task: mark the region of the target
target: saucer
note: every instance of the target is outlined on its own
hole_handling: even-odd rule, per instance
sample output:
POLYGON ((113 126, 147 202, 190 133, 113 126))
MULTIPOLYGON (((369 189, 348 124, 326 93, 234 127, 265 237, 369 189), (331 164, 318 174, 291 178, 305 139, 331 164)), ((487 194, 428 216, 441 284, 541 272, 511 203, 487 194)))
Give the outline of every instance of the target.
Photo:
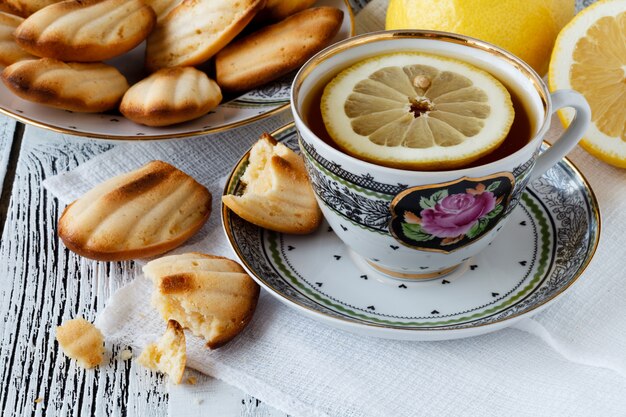
MULTIPOLYGON (((474 336, 498 330, 539 312, 568 290, 584 271, 596 251, 600 233, 600 216, 596 199, 585 178, 566 158, 526 189, 517 208, 511 212, 501 232, 488 248, 447 275, 423 282, 413 282, 391 278, 369 268, 343 244, 325 221, 314 234, 307 235, 290 235, 269 231, 247 222, 223 206, 222 219, 226 236, 245 269, 267 291, 284 303, 313 318, 338 328, 364 335, 394 339, 426 341, 452 339, 474 336)), ((247 165, 247 152, 235 167, 225 187, 225 193, 239 193, 241 186, 239 180, 247 165)), ((273 133, 274 137, 294 150, 298 148, 296 128, 291 124, 273 133)))

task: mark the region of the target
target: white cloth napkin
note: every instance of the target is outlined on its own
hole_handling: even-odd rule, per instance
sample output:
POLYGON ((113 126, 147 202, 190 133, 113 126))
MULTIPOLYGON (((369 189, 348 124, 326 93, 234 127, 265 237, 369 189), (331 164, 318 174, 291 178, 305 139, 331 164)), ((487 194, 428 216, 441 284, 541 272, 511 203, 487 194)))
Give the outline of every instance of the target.
MULTIPOLYGON (((422 343, 385 340, 358 336, 331 328, 305 317, 263 292, 253 321, 239 337, 223 348, 210 352, 203 345, 202 341, 188 334, 188 367, 221 379, 296 417, 525 416, 626 416, 626 198, 626 171, 613 168, 576 149, 569 155, 588 179, 599 200, 603 221, 601 243, 593 261, 575 285, 544 313, 519 323, 516 327, 480 337, 455 341, 422 343)), ((165 159, 192 175, 211 190, 214 196, 213 215, 202 231, 176 252, 196 250, 235 258, 223 235, 219 215, 219 202, 224 178, 237 160, 262 131, 270 131, 283 124, 288 116, 284 115, 211 137, 156 143, 122 144, 71 171, 46 180, 44 186, 64 203, 69 203, 94 185, 113 175, 133 169, 152 159, 165 159)), ((137 279, 110 297, 104 311, 99 312, 97 323, 110 341, 140 348, 163 333, 164 325, 150 304, 151 283, 138 273, 137 279)), ((212 392, 207 384, 172 386, 170 393, 170 416, 217 415, 215 409, 205 409, 200 399, 212 392)), ((361 31, 379 23, 385 0, 375 0, 358 16, 357 25, 361 31)), ((557 137, 562 129, 554 118, 548 139, 557 137)))

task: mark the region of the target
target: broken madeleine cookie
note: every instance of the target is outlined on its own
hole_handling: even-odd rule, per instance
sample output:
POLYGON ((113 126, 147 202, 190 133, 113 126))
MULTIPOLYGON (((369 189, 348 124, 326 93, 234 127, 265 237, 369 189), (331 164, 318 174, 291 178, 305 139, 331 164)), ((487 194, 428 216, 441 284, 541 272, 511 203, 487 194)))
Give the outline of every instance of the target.
POLYGON ((260 290, 258 285, 243 269, 239 264, 227 258, 199 253, 189 253, 163 257, 150 262, 143 267, 144 274, 153 281, 155 288, 153 295, 153 303, 165 320, 175 320, 195 335, 204 339, 210 349, 218 348, 231 340, 245 328, 252 318, 257 304, 260 290))
POLYGON ((313 232, 320 224, 322 216, 308 178, 302 157, 284 145, 276 141, 271 135, 264 133, 250 151, 249 164, 241 178, 241 182, 246 185, 242 195, 224 195, 221 202, 243 219, 264 228, 279 232, 293 234, 304 234, 313 232))
POLYGON ((211 194, 207 189, 186 173, 163 161, 152 161, 137 170, 114 177, 96 186, 81 197, 66 207, 59 221, 58 230, 59 236, 68 248, 82 256, 97 260, 112 261, 120 261, 159 255, 180 245, 198 231, 208 219, 211 211, 211 194))
POLYGON ((81 317, 66 321, 60 326, 56 327, 56 338, 64 354, 72 359, 76 360, 81 367, 86 368, 92 368, 102 363, 104 355, 104 338, 101 332, 91 323, 81 317))
POLYGON ((140 124, 151 126, 165 126, 195 119, 204 115, 217 106, 222 99, 221 91, 218 85, 203 72, 191 67, 174 67, 159 70, 131 87, 125 94, 120 105, 120 111, 126 118, 140 124))
POLYGON ((172 383, 179 384, 182 380, 186 363, 186 342, 184 332, 182 327, 176 320, 169 320, 165 332, 157 342, 149 344, 142 352, 138 358, 139 363, 145 367, 165 374, 169 376, 172 383))

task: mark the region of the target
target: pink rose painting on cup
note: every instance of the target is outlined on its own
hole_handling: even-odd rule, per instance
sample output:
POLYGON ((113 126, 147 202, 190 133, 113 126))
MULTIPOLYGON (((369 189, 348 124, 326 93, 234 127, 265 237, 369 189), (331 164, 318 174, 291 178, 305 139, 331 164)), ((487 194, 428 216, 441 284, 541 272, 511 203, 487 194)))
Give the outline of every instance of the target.
POLYGON ((390 208, 392 216, 390 230, 393 236, 402 243, 413 248, 435 251, 451 252, 480 237, 493 228, 501 216, 506 212, 514 182, 513 176, 507 173, 487 178, 465 178, 449 183, 430 186, 415 187, 404 191, 395 197, 390 208))

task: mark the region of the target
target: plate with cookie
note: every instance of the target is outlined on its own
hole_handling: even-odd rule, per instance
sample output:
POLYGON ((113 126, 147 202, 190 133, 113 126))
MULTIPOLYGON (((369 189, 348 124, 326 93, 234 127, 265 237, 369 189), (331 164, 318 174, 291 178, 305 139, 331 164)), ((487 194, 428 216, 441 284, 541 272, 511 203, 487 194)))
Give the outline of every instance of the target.
MULTIPOLYGON (((374 220, 388 218, 380 224, 388 224, 390 217, 387 204, 368 204, 363 196, 374 192, 380 200, 390 201, 397 191, 391 185, 374 182, 367 173, 358 178, 362 187, 350 186, 342 166, 322 158, 313 148, 299 147, 297 130, 290 124, 260 139, 236 164, 226 182, 222 198, 222 218, 225 235, 247 273, 275 298, 305 315, 333 327, 367 336, 404 340, 429 341, 463 338, 483 334, 507 327, 546 308, 575 283, 591 260, 599 242, 600 220, 597 202, 589 185, 577 169, 566 159, 527 187, 496 240, 481 253, 464 261, 458 268, 446 274, 422 279, 393 277, 374 268, 352 252, 340 238, 375 225, 374 220), (330 172, 328 178, 308 180, 303 159, 330 172), (316 201, 341 215, 340 225, 332 227, 320 214, 316 201), (320 192, 318 201, 312 191, 312 181, 320 192), (577 221, 562 214, 575 212, 577 221)), ((389 250, 401 249, 392 245, 389 250)))
POLYGON ((157 140, 212 134, 243 125, 288 109, 291 81, 296 70, 314 54, 331 44, 354 35, 354 19, 348 0, 203 0, 199 1, 133 0, 70 0, 62 1, 4 0, 0 15, 0 112, 25 123, 67 134, 110 140, 157 140))

